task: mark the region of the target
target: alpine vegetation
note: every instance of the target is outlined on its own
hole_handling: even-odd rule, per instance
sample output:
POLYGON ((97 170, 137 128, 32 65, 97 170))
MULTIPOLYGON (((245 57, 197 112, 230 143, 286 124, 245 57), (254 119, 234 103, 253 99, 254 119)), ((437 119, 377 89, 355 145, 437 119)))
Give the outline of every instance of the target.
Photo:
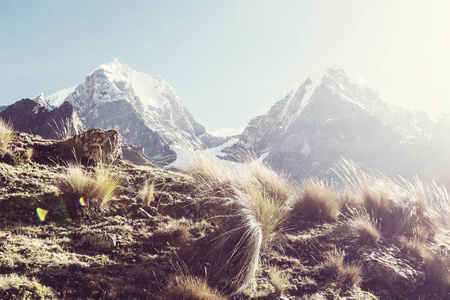
POLYGON ((11 141, 13 137, 13 130, 12 125, 8 122, 7 122, 0 118, 0 150, 4 150, 5 151, 7 150, 8 146, 11 141))
POLYGON ((188 300, 225 300, 227 299, 222 293, 215 289, 209 286, 205 280, 201 278, 196 277, 187 275, 177 275, 169 278, 167 285, 164 291, 163 291, 161 299, 164 300, 177 300, 181 299, 188 300))
POLYGON ((292 192, 291 185, 287 178, 279 175, 268 167, 257 161, 242 165, 236 165, 220 161, 216 158, 204 156, 196 156, 191 161, 191 167, 188 171, 206 202, 213 203, 214 218, 218 225, 218 231, 212 240, 207 259, 211 266, 210 272, 213 281, 221 282, 223 278, 229 277, 228 285, 235 291, 240 291, 245 287, 252 284, 258 268, 261 251, 283 230, 283 223, 286 219, 288 211, 287 202, 292 192))
POLYGON ((56 185, 64 196, 68 208, 73 210, 79 205, 84 206, 95 205, 102 206, 106 204, 114 194, 120 183, 120 177, 113 171, 112 167, 99 164, 93 169, 85 169, 81 164, 75 163, 68 163, 67 167, 57 180, 56 185))

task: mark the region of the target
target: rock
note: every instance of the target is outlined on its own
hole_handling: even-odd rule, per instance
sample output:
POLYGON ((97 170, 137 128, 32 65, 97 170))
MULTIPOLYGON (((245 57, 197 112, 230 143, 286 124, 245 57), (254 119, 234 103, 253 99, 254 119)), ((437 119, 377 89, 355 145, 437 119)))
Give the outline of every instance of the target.
POLYGON ((87 165, 94 165, 100 157, 104 163, 112 163, 114 160, 122 158, 121 140, 119 133, 115 130, 90 129, 84 133, 63 141, 41 139, 41 137, 24 133, 16 132, 11 144, 11 148, 15 151, 4 151, 0 153, 0 161, 8 164, 15 165, 31 161, 43 164, 66 164, 67 162, 76 160, 80 163, 87 165), (30 159, 24 156, 28 149, 32 149, 30 159))
POLYGON ((389 247, 381 247, 378 249, 362 254, 361 257, 364 267, 364 277, 366 282, 370 284, 383 286, 383 290, 388 290, 396 297, 414 294, 415 290, 422 287, 425 281, 425 274, 409 260, 404 258, 400 250, 394 246, 389 247))
POLYGON ((156 167, 156 164, 148 157, 144 154, 144 148, 129 144, 122 144, 122 147, 123 159, 127 160, 132 163, 136 165, 140 165, 147 166, 156 167))
POLYGON ((110 163, 117 159, 121 159, 122 157, 121 139, 118 131, 116 130, 89 129, 84 133, 73 137, 59 143, 59 148, 61 157, 69 159, 74 157, 74 156, 84 164, 95 164, 100 158, 103 162, 110 163))

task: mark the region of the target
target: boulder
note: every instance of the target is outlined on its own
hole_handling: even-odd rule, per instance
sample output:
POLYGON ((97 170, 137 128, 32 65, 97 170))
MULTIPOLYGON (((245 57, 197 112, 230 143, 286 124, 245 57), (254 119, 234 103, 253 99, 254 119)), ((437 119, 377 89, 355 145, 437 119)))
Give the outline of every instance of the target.
POLYGON ((116 130, 90 129, 85 132, 63 141, 59 142, 59 151, 62 158, 70 159, 76 157, 77 160, 84 164, 94 164, 99 160, 106 163, 110 163, 117 159, 121 159, 122 157, 121 139, 118 131, 116 130))

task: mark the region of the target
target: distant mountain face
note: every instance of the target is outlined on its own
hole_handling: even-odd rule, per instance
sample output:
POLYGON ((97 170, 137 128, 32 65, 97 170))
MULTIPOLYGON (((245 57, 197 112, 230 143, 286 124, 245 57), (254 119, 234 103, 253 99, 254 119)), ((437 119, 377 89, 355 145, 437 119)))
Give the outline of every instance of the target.
POLYGON ((145 154, 154 159, 159 160, 165 157, 175 156, 170 146, 193 150, 213 146, 215 142, 202 125, 196 122, 174 90, 166 81, 159 76, 153 76, 134 71, 128 66, 116 59, 108 64, 99 66, 91 75, 87 76, 84 82, 72 88, 61 90, 47 97, 46 101, 53 107, 58 107, 65 101, 71 102, 86 127, 91 128, 116 129, 120 132, 125 143, 133 144, 144 148, 145 154))
POLYGON ((33 100, 29 99, 23 99, 7 107, 2 111, 0 113, 0 118, 11 122, 15 130, 42 136, 42 137, 52 139, 57 139, 66 133, 69 135, 74 135, 83 132, 85 128, 78 116, 71 103, 66 102, 59 107, 53 110, 49 110, 42 98, 39 97, 33 100))
POLYGON ((425 113, 393 107, 382 101, 374 91, 353 84, 343 70, 328 69, 306 81, 279 101, 264 115, 253 118, 232 148, 242 148, 254 152, 258 157, 262 156, 268 164, 291 175, 293 179, 299 180, 308 176, 316 176, 322 178, 330 177, 330 170, 342 157, 359 162, 365 167, 378 169, 390 176, 400 175, 410 177, 416 174, 426 180, 442 180, 450 174, 450 161, 445 149, 449 149, 450 143, 445 128, 450 128, 450 118, 436 123, 425 113))

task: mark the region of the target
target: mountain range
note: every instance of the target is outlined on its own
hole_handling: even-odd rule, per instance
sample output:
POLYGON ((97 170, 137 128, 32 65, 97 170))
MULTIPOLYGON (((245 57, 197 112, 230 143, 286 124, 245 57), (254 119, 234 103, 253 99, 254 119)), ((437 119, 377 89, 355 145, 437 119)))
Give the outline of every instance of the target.
MULTIPOLYGON (((393 106, 383 101, 375 91, 352 82, 342 69, 326 69, 315 74, 289 92, 272 106, 267 113, 253 118, 233 145, 224 149, 222 157, 234 158, 229 154, 239 150, 254 153, 257 157, 273 167, 288 174, 297 181, 309 176, 328 178, 333 176, 332 168, 343 158, 359 162, 363 167, 377 169, 390 176, 400 175, 409 178, 417 174, 423 180, 433 180, 445 184, 450 183, 447 179, 450 168, 450 160, 444 151, 450 147, 450 115, 443 115, 437 121, 430 118, 425 112, 415 111, 393 106)), ((229 140, 208 134, 205 128, 196 121, 172 88, 161 76, 153 76, 137 72, 115 59, 110 63, 101 65, 85 78, 83 82, 71 88, 61 90, 46 97, 42 95, 33 100, 51 113, 70 103, 75 111, 74 122, 79 120, 88 128, 118 129, 124 142, 140 147, 147 156, 163 165, 176 160, 175 147, 191 151, 216 147, 229 140)), ((10 109, 2 107, 3 115, 10 109)))

